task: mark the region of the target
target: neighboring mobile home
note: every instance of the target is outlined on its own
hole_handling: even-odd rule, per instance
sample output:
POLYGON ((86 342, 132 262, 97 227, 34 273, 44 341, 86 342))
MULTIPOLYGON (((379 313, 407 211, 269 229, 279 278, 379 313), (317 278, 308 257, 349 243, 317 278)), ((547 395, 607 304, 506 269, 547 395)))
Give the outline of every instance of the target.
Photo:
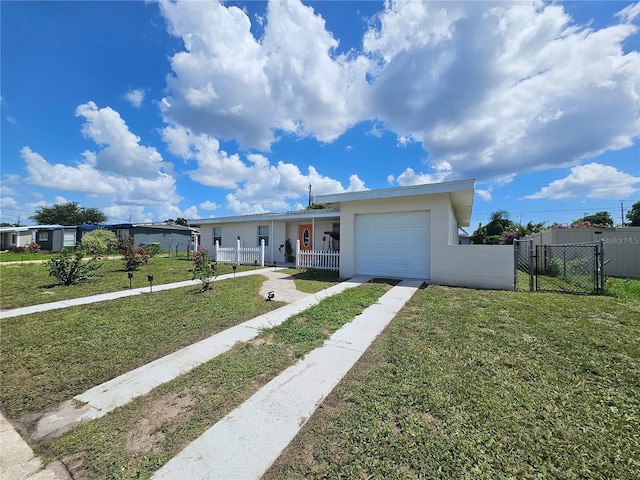
POLYGON ((105 229, 113 232, 118 238, 123 239, 134 237, 134 245, 155 245, 162 251, 169 252, 173 254, 185 252, 192 250, 193 234, 192 228, 165 222, 161 223, 154 223, 134 224, 130 223, 118 224, 94 225, 84 225, 77 227, 77 234, 78 242, 80 242, 83 236, 96 229, 105 229))
POLYGON ((72 226, 52 225, 38 225, 34 226, 14 227, 3 227, 0 229, 1 237, 1 250, 26 247, 33 243, 37 243, 43 251, 57 252, 66 247, 74 247, 76 244, 76 227, 72 226))
POLYGON ((402 278, 420 278, 438 284, 486 288, 512 289, 514 274, 513 246, 497 245, 459 245, 458 228, 469 226, 474 194, 474 179, 451 182, 314 196, 314 204, 325 205, 325 209, 311 209, 298 212, 265 214, 194 220, 190 224, 201 228, 201 245, 213 249, 217 241, 222 247, 233 247, 239 241, 244 246, 257 247, 265 238, 267 263, 285 262, 285 241, 289 239, 296 253, 295 244, 300 241, 300 249, 331 253, 339 250, 339 269, 341 277, 348 278, 357 275, 402 278))
POLYGON ((31 227, 22 226, 24 227, 0 227, 0 250, 7 250, 26 247, 33 241, 31 227))

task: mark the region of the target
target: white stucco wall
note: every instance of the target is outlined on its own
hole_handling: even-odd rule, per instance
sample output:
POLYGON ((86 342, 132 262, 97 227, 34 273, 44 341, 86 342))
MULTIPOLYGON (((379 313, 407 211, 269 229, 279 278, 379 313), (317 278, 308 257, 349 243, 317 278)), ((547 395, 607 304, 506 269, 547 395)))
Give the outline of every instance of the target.
POLYGON ((431 282, 436 284, 474 288, 511 290, 514 286, 514 257, 513 246, 505 245, 437 245, 432 247, 432 254, 436 258, 432 259, 431 282), (438 258, 442 261, 434 261, 438 258))
POLYGON ((357 214, 402 212, 428 210, 430 214, 430 273, 428 279, 431 283, 474 288, 513 289, 514 263, 512 246, 490 246, 458 245, 457 224, 448 193, 413 197, 404 197, 346 202, 341 202, 341 244, 340 275, 346 278, 356 275, 355 240, 355 218, 357 214))

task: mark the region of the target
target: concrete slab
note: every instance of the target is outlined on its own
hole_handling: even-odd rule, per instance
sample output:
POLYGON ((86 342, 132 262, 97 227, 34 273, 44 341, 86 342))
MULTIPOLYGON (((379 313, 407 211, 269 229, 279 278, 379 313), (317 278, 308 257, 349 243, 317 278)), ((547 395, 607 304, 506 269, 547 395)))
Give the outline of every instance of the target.
POLYGON ((405 280, 380 298, 379 303, 370 307, 331 337, 324 346, 313 351, 302 360, 280 374, 239 407, 227 415, 156 472, 152 478, 156 480, 181 478, 200 479, 258 479, 281 453, 320 404, 407 301, 421 285, 423 281, 405 280))
POLYGON ((53 471, 44 469, 39 458, 35 456, 32 450, 14 429, 2 414, 0 414, 0 478, 10 480, 61 480, 53 471))
POLYGON ((271 328, 283 322, 289 317, 306 309, 323 299, 368 281, 369 277, 356 277, 314 294, 306 296, 290 304, 252 319, 152 362, 106 382, 74 397, 75 401, 86 403, 80 407, 76 406, 73 401, 63 402, 57 409, 42 416, 39 420, 31 436, 34 441, 40 441, 57 436, 84 422, 99 418, 118 407, 124 405, 139 396, 149 393, 152 389, 177 377, 229 350, 237 343, 248 341, 256 337, 260 329, 271 328))

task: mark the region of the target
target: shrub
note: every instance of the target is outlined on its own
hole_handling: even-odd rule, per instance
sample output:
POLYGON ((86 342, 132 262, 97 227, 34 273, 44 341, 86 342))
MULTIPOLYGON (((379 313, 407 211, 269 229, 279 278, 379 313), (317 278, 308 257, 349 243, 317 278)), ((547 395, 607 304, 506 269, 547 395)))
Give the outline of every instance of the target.
POLYGON ((36 253, 40 252, 41 248, 41 247, 38 243, 34 242, 32 242, 27 246, 25 247, 28 252, 32 253, 36 253))
POLYGON ((193 272, 193 280, 198 279, 202 284, 201 291, 209 290, 215 278, 215 265, 211 263, 209 249, 205 247, 199 247, 194 257, 193 272))
POLYGON ((62 284, 66 286, 73 285, 86 280, 94 276, 94 272, 102 266, 95 257, 87 261, 83 261, 83 252, 81 248, 74 251, 71 249, 65 249, 43 264, 49 269, 49 276, 53 276, 62 284))
POLYGON ((114 233, 105 229, 96 229, 85 235, 83 237, 81 241, 81 245, 84 251, 93 255, 116 253, 118 250, 119 243, 118 239, 114 233))
POLYGON ((140 266, 147 263, 151 255, 150 249, 142 245, 136 247, 134 244, 134 237, 129 237, 128 239, 119 241, 119 251, 122 255, 126 271, 132 271, 137 270, 140 266))

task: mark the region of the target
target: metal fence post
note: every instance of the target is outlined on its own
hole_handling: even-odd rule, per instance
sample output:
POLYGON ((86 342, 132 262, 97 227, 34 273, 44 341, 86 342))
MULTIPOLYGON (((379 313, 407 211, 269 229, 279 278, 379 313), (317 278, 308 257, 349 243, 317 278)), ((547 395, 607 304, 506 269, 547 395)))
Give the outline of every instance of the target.
POLYGON ((599 253, 600 257, 600 273, 601 293, 604 294, 605 292, 606 281, 605 274, 605 266, 604 255, 605 251, 604 249, 605 241, 603 237, 600 241, 600 249, 599 253))
POLYGON ((514 249, 514 291, 517 291, 518 285, 518 277, 519 255, 519 240, 515 239, 513 243, 514 249))
POLYGON ((528 253, 529 261, 529 285, 530 291, 534 291, 534 257, 533 250, 534 252, 533 237, 529 241, 528 253))

